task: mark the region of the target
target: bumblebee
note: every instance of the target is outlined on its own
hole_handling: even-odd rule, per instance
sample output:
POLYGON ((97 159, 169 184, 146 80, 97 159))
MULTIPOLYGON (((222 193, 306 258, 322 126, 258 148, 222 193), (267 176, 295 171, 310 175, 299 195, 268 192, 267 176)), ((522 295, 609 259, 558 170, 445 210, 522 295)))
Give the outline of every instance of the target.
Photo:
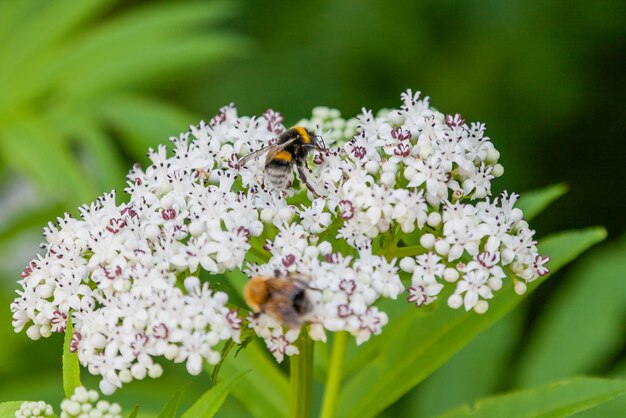
POLYGON ((319 196, 313 186, 314 181, 310 177, 310 171, 306 164, 306 157, 311 150, 327 150, 321 137, 317 136, 310 131, 300 126, 295 126, 283 132, 276 140, 275 143, 264 147, 245 156, 239 161, 238 165, 242 167, 251 160, 257 158, 267 152, 265 159, 265 179, 269 186, 276 189, 286 189, 290 187, 291 183, 291 171, 295 167, 300 180, 314 195, 319 196))
POLYGON ((289 328, 297 328, 307 321, 307 317, 312 311, 313 306, 308 294, 311 289, 308 285, 309 277, 299 274, 291 274, 287 276, 253 276, 247 283, 244 290, 244 296, 247 303, 255 313, 265 313, 276 319, 289 328))

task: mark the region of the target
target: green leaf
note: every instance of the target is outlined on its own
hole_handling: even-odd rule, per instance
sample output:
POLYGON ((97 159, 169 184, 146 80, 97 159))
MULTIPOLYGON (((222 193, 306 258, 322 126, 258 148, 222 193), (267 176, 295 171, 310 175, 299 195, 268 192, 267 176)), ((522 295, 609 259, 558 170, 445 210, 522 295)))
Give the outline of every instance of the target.
POLYGON ((216 414, 237 381, 245 375, 248 371, 244 371, 232 376, 228 379, 221 382, 207 390, 188 410, 183 413, 182 418, 211 418, 216 414))
POLYGON ((504 395, 488 398, 477 402, 470 406, 464 406, 439 416, 438 418, 461 418, 465 417, 482 418, 497 418, 501 417, 514 418, 531 418, 566 417, 594 407, 626 393, 626 381, 584 377, 565 380, 533 388, 504 395))
POLYGON ((63 137, 49 124, 40 119, 27 117, 15 122, 0 133, 0 154, 5 160, 6 164, 14 168, 16 172, 20 173, 38 187, 41 192, 54 199, 64 199, 75 202, 88 200, 93 195, 93 185, 87 181, 76 161, 67 148, 63 137))
MULTIPOLYGON (((626 407, 626 396, 621 396, 621 397, 614 399, 591 410, 583 412, 576 417, 578 418, 623 418, 626 407)), ((626 359, 623 359, 611 372, 608 377, 616 379, 621 379, 626 382, 626 359)))
MULTIPOLYGON (((340 394, 339 417, 373 417, 395 401, 437 369, 466 344, 516 306, 541 283, 548 277, 544 276, 529 284, 527 293, 522 296, 516 295, 509 280, 490 302, 490 309, 483 315, 451 309, 441 303, 429 314, 422 314, 419 309, 411 308, 388 325, 381 336, 368 343, 373 345, 366 354, 367 361, 362 367, 343 387, 340 394)), ((561 233, 547 238, 539 245, 539 253, 551 256, 549 267, 553 273, 572 260, 589 247, 605 238, 607 232, 602 228, 590 228, 584 230, 561 233)), ((445 301, 446 295, 439 298, 445 301)))
POLYGON ((139 405, 136 405, 131 412, 128 417, 129 418, 137 418, 139 410, 139 405))
POLYGON ((165 40, 159 43, 157 48, 147 44, 130 51, 126 50, 121 54, 100 65, 90 65, 87 72, 77 74, 73 82, 63 84, 64 93, 75 98, 97 95, 117 89, 122 90, 130 85, 145 84, 171 73, 193 66, 208 66, 226 58, 240 56, 246 45, 240 40, 230 35, 212 34, 205 34, 177 39, 165 40))
MULTIPOLYGON (((8 56, 12 58, 1 61, 0 73, 4 79, 8 73, 27 67, 25 60, 33 56, 35 52, 39 52, 82 22, 101 10, 103 4, 111 0, 97 0, 86 2, 79 0, 61 0, 47 3, 31 2, 36 4, 36 9, 32 10, 28 18, 17 20, 22 24, 17 26, 11 33, 10 37, 0 39, 11 40, 7 42, 2 42, 2 56, 8 56)), ((27 1, 22 1, 18 3, 27 3, 27 1)))
POLYGON ((124 144, 132 154, 139 158, 144 158, 147 150, 163 143, 165 139, 172 135, 176 135, 182 130, 186 130, 191 123, 196 123, 199 117, 186 112, 179 108, 167 103, 138 95, 121 95, 103 100, 98 104, 98 110, 105 119, 127 139, 124 144))
POLYGON ((15 412, 20 409, 21 404, 25 401, 9 401, 11 402, 6 402, 0 403, 0 418, 14 418, 15 416, 15 412))
POLYGON ((527 386, 539 384, 572 375, 591 372, 602 366, 607 359, 612 358, 623 349, 624 319, 626 312, 626 239, 621 242, 604 245, 596 249, 579 262, 545 304, 545 312, 537 323, 526 350, 517 364, 520 375, 519 386, 527 386))
POLYGON ((61 212, 61 205, 51 205, 31 208, 25 208, 17 213, 12 214, 5 221, 0 224, 0 244, 5 244, 14 239, 19 235, 27 230, 35 228, 40 231, 42 226, 61 212))
POLYGON ((217 379, 221 366, 226 359, 229 352, 237 345, 231 338, 225 342, 220 354, 220 361, 214 366, 212 371, 210 380, 212 386, 217 385, 217 379))
POLYGON ((181 398, 191 383, 187 383, 174 393, 170 399, 160 412, 157 418, 175 418, 181 398))
POLYGON ((65 61, 63 79, 68 80, 85 72, 91 72, 95 68, 117 58, 129 57, 131 51, 138 50, 142 47, 157 45, 173 37, 188 36, 193 33, 197 33, 199 28, 209 26, 213 23, 224 19, 234 14, 233 3, 223 2, 196 2, 174 3, 146 4, 122 15, 118 15, 96 28, 77 38, 77 42, 65 61))
POLYGON ((503 373, 509 374, 511 354, 521 335, 523 324, 523 316, 520 309, 516 309, 498 321, 490 328, 469 343, 452 357, 439 369, 419 385, 409 394, 402 399, 412 412, 411 416, 426 416, 430 417, 443 412, 453 406, 461 405, 489 395, 495 392, 503 373))
POLYGON ((234 358, 230 357, 223 363, 220 374, 225 378, 229 379, 249 370, 251 372, 243 376, 232 390, 231 395, 235 398, 256 418, 264 418, 268 417, 279 418, 286 418, 289 395, 289 383, 287 379, 277 366, 275 360, 269 357, 266 349, 260 345, 258 339, 252 342, 234 358))
POLYGON ((121 190, 126 186, 125 177, 128 168, 124 162, 122 156, 116 148, 116 144, 111 136, 106 133, 89 112, 90 106, 78 109, 72 106, 68 107, 59 107, 52 110, 48 116, 51 123, 64 135, 74 140, 76 149, 81 156, 81 167, 95 180, 98 190, 107 191, 114 189, 121 190))
POLYGON ((66 398, 70 398, 77 387, 81 386, 80 375, 80 367, 77 353, 70 352, 70 346, 73 335, 73 328, 71 320, 71 316, 68 316, 64 340, 62 360, 63 386, 66 398))
POLYGON ((558 184, 555 184, 542 189, 530 191, 523 194, 519 199, 516 206, 523 210, 525 219, 530 220, 535 217, 548 206, 568 191, 568 186, 562 182, 558 184))

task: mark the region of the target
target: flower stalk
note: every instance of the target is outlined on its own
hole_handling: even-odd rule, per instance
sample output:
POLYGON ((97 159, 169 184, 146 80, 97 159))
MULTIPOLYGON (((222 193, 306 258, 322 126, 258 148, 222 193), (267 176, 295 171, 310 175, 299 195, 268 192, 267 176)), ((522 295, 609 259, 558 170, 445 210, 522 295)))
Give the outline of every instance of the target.
POLYGON ((296 343, 299 351, 299 355, 290 357, 290 365, 291 395, 289 407, 289 418, 310 418, 311 414, 313 381, 312 378, 314 343, 304 329, 296 343))
POLYGON ((347 332, 338 332, 334 334, 333 345, 325 389, 320 418, 334 418, 336 410, 343 372, 343 365, 347 346, 348 336, 347 332))

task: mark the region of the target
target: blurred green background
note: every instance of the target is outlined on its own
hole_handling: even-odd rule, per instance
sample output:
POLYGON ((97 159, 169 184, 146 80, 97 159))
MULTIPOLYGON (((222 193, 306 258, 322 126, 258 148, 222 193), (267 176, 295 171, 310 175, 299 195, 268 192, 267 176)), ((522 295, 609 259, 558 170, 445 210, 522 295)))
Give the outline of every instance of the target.
MULTIPOLYGON (((308 116, 315 105, 338 107, 347 118, 367 109, 398 106, 400 93, 409 87, 432 97, 432 104, 445 113, 461 112, 466 120, 486 122, 488 134, 501 152, 505 175, 494 183, 494 189, 520 192, 564 181, 571 191, 533 222, 540 236, 564 229, 594 225, 606 225, 610 240, 554 277, 522 307, 479 337, 425 382, 387 411, 386 416, 426 417, 486 395, 576 374, 626 375, 626 239, 626 199, 622 183, 626 178, 624 127, 626 79, 623 63, 626 52, 626 1, 581 2, 525 0, 493 1, 275 1, 267 2, 60 0, 56 1, 0 0, 0 296, 0 401, 20 399, 60 400, 60 338, 31 342, 23 334, 13 335, 8 308, 19 273, 36 251, 45 222, 113 188, 122 189, 126 171, 135 161, 145 162, 145 151, 203 119, 208 120, 223 105, 235 101, 242 115, 258 115, 270 107, 283 113, 288 124, 308 116)), ((169 367, 163 380, 134 383, 115 396, 126 405, 140 403, 144 412, 157 411, 177 386, 190 379, 181 367, 169 367)), ((626 403, 618 399, 585 416, 617 416, 626 403)), ((246 417, 246 412, 237 400, 229 399, 221 416, 246 417)), ((203 377, 194 379, 186 402, 208 385, 203 377)))

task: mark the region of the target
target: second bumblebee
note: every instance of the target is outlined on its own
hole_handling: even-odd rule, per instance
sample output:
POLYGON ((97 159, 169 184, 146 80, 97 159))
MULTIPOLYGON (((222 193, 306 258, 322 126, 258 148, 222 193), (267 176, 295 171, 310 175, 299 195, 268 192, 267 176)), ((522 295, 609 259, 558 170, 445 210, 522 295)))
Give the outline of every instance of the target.
POLYGON ((301 274, 290 274, 286 276, 253 276, 246 285, 244 291, 245 300, 254 312, 267 314, 276 319, 284 325, 290 328, 296 328, 307 322, 313 309, 313 305, 308 293, 311 289, 308 285, 309 277, 301 274))

